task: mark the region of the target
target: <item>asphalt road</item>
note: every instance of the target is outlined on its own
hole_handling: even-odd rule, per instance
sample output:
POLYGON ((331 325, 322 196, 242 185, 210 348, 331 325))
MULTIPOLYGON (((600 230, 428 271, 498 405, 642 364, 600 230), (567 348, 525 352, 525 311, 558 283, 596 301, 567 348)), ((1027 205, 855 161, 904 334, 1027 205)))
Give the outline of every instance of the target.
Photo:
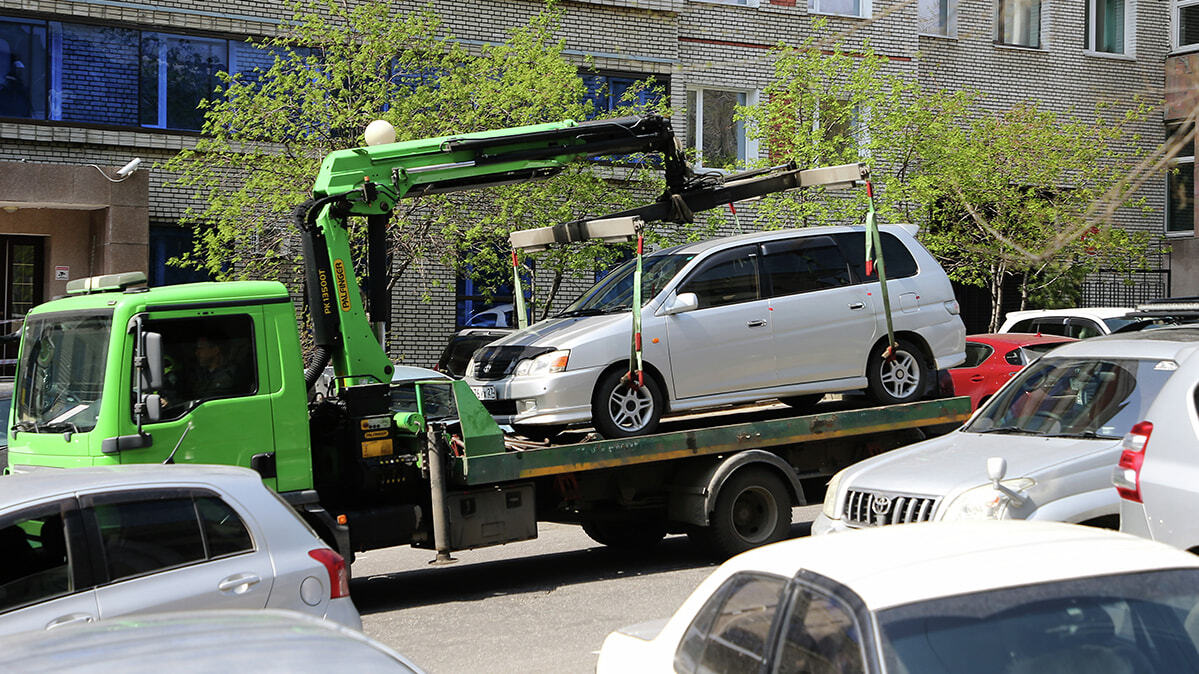
MULTIPOLYGON (((707 555, 682 536, 670 536, 649 553, 623 554, 592 542, 579 527, 541 523, 538 540, 455 554, 459 562, 444 566, 429 566, 433 552, 400 547, 360 554, 353 566, 352 596, 361 613, 366 634, 388 644, 431 673, 593 672, 598 651, 607 633, 627 625, 669 616, 720 561, 707 555)), ((792 536, 807 535, 819 504, 794 509, 792 536)))

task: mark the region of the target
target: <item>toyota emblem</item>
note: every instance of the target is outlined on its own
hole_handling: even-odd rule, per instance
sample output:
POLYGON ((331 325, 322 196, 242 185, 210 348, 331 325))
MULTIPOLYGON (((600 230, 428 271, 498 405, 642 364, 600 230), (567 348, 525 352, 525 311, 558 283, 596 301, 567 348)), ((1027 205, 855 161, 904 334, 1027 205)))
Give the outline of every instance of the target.
POLYGON ((890 511, 891 505, 891 498, 883 496, 874 496, 871 501, 870 507, 873 513, 877 515, 885 515, 890 511))

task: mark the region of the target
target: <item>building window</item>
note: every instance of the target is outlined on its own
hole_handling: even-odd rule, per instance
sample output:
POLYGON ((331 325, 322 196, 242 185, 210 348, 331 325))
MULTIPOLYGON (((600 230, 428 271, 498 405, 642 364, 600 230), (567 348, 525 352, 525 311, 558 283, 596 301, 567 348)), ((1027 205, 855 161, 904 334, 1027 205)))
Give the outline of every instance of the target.
POLYGON ((1135 33, 1135 3, 1131 0, 1086 0, 1087 49, 1094 52, 1121 54, 1133 54, 1132 44, 1135 33))
POLYGON ((140 36, 139 31, 117 28, 50 22, 52 86, 50 119, 68 121, 130 126, 138 126, 138 65, 140 36))
POLYGON ((825 157, 825 161, 855 160, 863 155, 863 149, 869 142, 868 132, 862 112, 861 107, 846 100, 824 99, 820 104, 816 112, 815 125, 821 132, 822 138, 834 154, 829 157, 825 157))
POLYGON ((44 22, 30 22, 17 19, 2 19, 0 23, 0 117, 10 117, 36 119, 46 119, 47 80, 45 70, 47 37, 44 22))
POLYGON ((996 41, 1001 44, 1037 48, 1041 46, 1040 40, 1041 0, 999 0, 996 20, 997 32, 996 41))
POLYGON ((1179 49, 1199 45, 1199 0, 1174 0, 1173 7, 1173 19, 1174 27, 1173 36, 1174 48, 1179 49))
POLYGON ((957 0, 919 0, 918 15, 918 30, 920 34, 942 36, 956 36, 957 8, 957 0))
POLYGON ((707 89, 692 89, 687 92, 687 147, 697 149, 697 166, 716 168, 729 168, 737 164, 744 164, 757 155, 756 144, 747 139, 744 121, 733 119, 737 106, 752 105, 756 97, 753 92, 707 89))
MULTIPOLYGON (((518 324, 512 280, 512 268, 508 267, 484 272, 476 268, 468 268, 464 275, 458 277, 456 287, 456 329, 469 328, 515 328, 518 324)), ((527 312, 531 309, 532 289, 532 278, 526 271, 522 273, 521 282, 527 312)), ((522 264, 530 264, 532 260, 522 260, 522 264)))
POLYGON ((206 271, 189 268, 184 268, 168 265, 169 260, 180 257, 193 251, 194 245, 193 230, 184 227, 164 225, 149 225, 149 286, 160 286, 213 280, 206 271))
POLYGON ((857 17, 869 17, 871 12, 871 0, 808 0, 808 7, 810 12, 815 13, 857 17))
MULTIPOLYGON (((1172 169, 1167 176, 1167 207, 1166 230, 1167 234, 1193 234, 1195 229, 1194 202, 1195 189, 1194 176, 1194 141, 1192 137, 1182 147, 1174 159, 1172 169)), ((1185 136, 1185 132, 1180 131, 1175 134, 1176 140, 1185 136)))
POLYGON ((623 108, 630 114, 641 112, 661 101, 666 90, 655 82, 657 88, 643 87, 637 93, 635 98, 627 101, 625 97, 629 90, 651 79, 649 75, 624 75, 590 74, 583 77, 587 90, 586 99, 593 104, 593 110, 588 118, 593 118, 606 113, 617 112, 623 108))
POLYGON ((197 130, 202 127, 204 113, 196 108, 200 101, 211 96, 219 81, 216 73, 228 70, 227 41, 186 36, 147 32, 142 34, 141 45, 140 102, 140 121, 143 126, 159 128, 197 130))

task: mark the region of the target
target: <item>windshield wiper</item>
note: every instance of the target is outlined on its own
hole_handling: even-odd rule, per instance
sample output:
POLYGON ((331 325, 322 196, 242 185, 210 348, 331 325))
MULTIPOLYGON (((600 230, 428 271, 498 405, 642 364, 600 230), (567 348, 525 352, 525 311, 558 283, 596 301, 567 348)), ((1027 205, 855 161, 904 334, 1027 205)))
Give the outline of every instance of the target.
POLYGON ((35 432, 39 432, 39 427, 36 422, 30 421, 18 421, 12 428, 19 431, 28 432, 32 431, 35 432))
POLYGON ((39 428, 39 432, 61 432, 70 431, 74 433, 79 433, 77 426, 73 422, 67 421, 45 424, 39 428))
POLYGON ((1065 433, 1047 434, 1046 437, 1074 438, 1095 439, 1117 439, 1122 436, 1101 435, 1094 430, 1085 430, 1075 432, 1065 433))
POLYGON ((1002 426, 1000 427, 995 427, 985 430, 972 430, 972 432, 981 433, 1010 434, 1020 434, 1039 435, 1039 432, 1015 426, 1002 426))
POLYGON ((580 309, 565 311, 556 315, 555 317, 576 317, 604 315, 628 309, 628 307, 619 306, 604 308, 598 307, 594 308, 580 309))

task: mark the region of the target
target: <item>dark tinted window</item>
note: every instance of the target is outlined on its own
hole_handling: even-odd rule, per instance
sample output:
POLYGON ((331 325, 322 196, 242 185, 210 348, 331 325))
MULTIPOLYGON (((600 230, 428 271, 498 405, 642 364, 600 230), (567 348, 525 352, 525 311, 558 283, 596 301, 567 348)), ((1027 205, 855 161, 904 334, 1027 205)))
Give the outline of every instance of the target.
POLYGON ((30 509, 0 518, 0 583, 0 613, 68 594, 76 589, 68 556, 63 521, 64 504, 57 503, 30 509))
MULTIPOLYGON (((907 248, 896 236, 886 232, 880 232, 883 256, 888 280, 916 276, 919 267, 907 248)), ((865 273, 865 232, 853 232, 835 235, 859 281, 866 280, 877 281, 877 272, 868 279, 865 273)))
POLYGON ((231 507, 213 494, 178 490, 166 490, 102 495, 91 498, 88 504, 100 533, 109 580, 117 580, 172 568, 216 557, 252 550, 254 546, 246 526, 231 507))
POLYGON ((703 262, 697 269, 681 286, 679 293, 691 292, 697 295, 699 309, 755 300, 761 297, 759 288, 757 264, 757 246, 745 246, 718 253, 703 262))
POLYGON ((966 361, 959 367, 968 368, 972 368, 980 365, 990 356, 993 351, 991 347, 985 344, 972 342, 966 342, 966 361))
POLYGON ((764 246, 763 268, 764 274, 769 280, 772 295, 776 297, 849 285, 850 279, 847 263, 841 251, 832 238, 822 236, 770 243, 764 246))
POLYGON ((849 608, 837 599, 806 589, 802 589, 794 594, 776 657, 776 672, 787 674, 832 673, 854 674, 865 670, 860 628, 856 623, 849 608))
POLYGON ((675 659, 677 671, 728 672, 757 671, 765 661, 768 652, 770 631, 786 581, 778 577, 755 574, 740 574, 727 581, 700 612, 685 636, 675 659))
POLYGON ((1021 349, 1017 348, 1009 352, 1005 356, 1005 360, 1008 364, 1015 365, 1023 365, 1027 363, 1023 358, 1021 349))
POLYGON ((239 516, 228 504, 218 498, 210 496, 202 496, 195 499, 196 508, 201 520, 208 549, 208 557, 213 558, 253 550, 253 542, 247 529, 239 516))
POLYGON ((1070 318, 1066 327, 1066 336, 1082 339, 1098 336, 1105 334, 1100 326, 1092 320, 1079 318, 1070 318))
POLYGON ((163 420, 176 419, 206 400, 251 395, 257 392, 258 386, 254 344, 253 321, 248 314, 146 321, 147 330, 161 334, 164 359, 164 386, 156 392, 162 396, 163 420))
POLYGON ((1012 325, 1008 332, 1015 333, 1036 333, 1036 330, 1034 326, 1034 319, 1025 319, 1020 321, 1019 321, 1012 325))

